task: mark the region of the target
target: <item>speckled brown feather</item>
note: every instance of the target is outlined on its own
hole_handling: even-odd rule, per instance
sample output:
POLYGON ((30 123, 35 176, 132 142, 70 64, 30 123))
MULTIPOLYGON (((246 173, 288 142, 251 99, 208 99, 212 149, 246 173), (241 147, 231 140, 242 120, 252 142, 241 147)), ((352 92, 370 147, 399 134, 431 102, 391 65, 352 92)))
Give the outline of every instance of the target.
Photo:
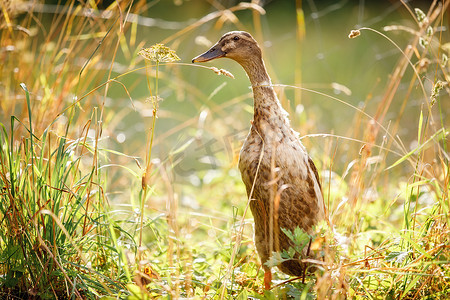
MULTIPOLYGON (((238 62, 245 70, 252 84, 254 100, 254 119, 249 133, 240 152, 239 167, 250 201, 250 206, 255 222, 255 244, 265 270, 270 270, 264 263, 269 259, 273 251, 287 250, 293 244, 280 228, 284 228, 293 231, 297 226, 309 233, 317 222, 325 218, 321 188, 317 170, 299 139, 298 134, 291 128, 287 114, 282 107, 271 85, 271 81, 266 71, 259 46, 255 40, 247 32, 231 32, 226 34, 207 52, 197 57, 193 61, 206 61, 220 57, 230 58, 238 62)), ((305 265, 297 259, 284 262, 277 267, 283 272, 289 275, 298 276, 303 274, 305 265)), ((306 256, 308 247, 305 247, 302 256, 306 256)))

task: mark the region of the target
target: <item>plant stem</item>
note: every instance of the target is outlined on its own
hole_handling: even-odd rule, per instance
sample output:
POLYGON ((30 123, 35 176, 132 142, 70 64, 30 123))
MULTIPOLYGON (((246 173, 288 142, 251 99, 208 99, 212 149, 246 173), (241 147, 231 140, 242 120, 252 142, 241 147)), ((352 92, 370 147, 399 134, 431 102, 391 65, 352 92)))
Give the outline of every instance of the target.
POLYGON ((148 186, 147 182, 150 175, 151 163, 151 155, 154 137, 154 133, 156 122, 157 115, 158 95, 158 81, 159 67, 159 63, 157 60, 156 64, 155 87, 155 95, 153 98, 152 95, 150 84, 149 85, 150 93, 152 101, 153 109, 152 122, 151 129, 149 133, 150 136, 148 146, 146 158, 147 158, 143 181, 142 183, 143 193, 140 210, 140 228, 139 243, 139 247, 143 246, 142 245, 142 233, 143 229, 144 209, 144 204, 147 197, 148 191, 147 186, 148 186))

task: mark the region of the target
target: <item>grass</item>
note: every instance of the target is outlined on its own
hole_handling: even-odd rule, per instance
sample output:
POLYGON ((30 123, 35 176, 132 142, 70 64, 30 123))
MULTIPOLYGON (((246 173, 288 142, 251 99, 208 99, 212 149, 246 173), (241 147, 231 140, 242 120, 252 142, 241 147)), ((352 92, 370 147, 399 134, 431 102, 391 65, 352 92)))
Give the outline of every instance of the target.
MULTIPOLYGON (((234 95, 226 85, 239 85, 225 77, 217 77, 206 67, 160 60, 143 62, 138 53, 145 46, 136 23, 127 21, 144 14, 154 4, 141 1, 114 3, 104 13, 91 2, 84 6, 69 0, 66 6, 47 6, 56 10, 48 16, 37 3, 25 10, 16 3, 2 2, 1 60, 0 165, 0 296, 7 299, 28 298, 116 298, 139 299, 165 298, 356 299, 444 299, 450 297, 450 267, 448 120, 448 33, 438 29, 446 25, 448 0, 441 5, 434 2, 425 12, 402 5, 400 9, 409 13, 407 26, 399 23, 379 29, 364 27, 352 32, 351 46, 368 41, 368 45, 393 48, 399 56, 389 74, 383 72, 387 84, 358 82, 372 87, 359 106, 350 104, 346 97, 348 87, 330 82, 336 94, 300 84, 305 75, 297 70, 295 85, 276 85, 280 98, 319 168, 329 216, 335 228, 318 227, 315 247, 325 254, 321 267, 304 281, 275 273, 274 289, 263 291, 263 272, 252 241, 252 217, 245 213, 246 195, 236 165, 241 142, 246 134, 252 109, 249 92, 245 89, 234 95), (319 134, 320 117, 306 107, 311 101, 332 101, 351 114, 344 133, 328 128, 325 134, 319 134), (402 128, 413 128, 414 134, 404 134, 402 128), (295 112, 304 104, 307 113, 295 112), (212 90, 204 87, 210 82, 215 82, 212 90)), ((217 2, 214 11, 160 39, 179 53, 190 46, 185 40, 193 39, 216 21, 212 39, 218 38, 217 29, 254 28, 253 35, 263 42, 263 9, 255 4, 240 4, 227 11, 217 2), (250 17, 250 25, 229 13, 250 17)), ((301 33, 296 35, 297 42, 304 41, 305 20, 304 16, 297 20, 301 33)), ((228 71, 216 69, 212 72, 229 76, 228 71)), ((207 47, 196 47, 190 57, 207 47)))

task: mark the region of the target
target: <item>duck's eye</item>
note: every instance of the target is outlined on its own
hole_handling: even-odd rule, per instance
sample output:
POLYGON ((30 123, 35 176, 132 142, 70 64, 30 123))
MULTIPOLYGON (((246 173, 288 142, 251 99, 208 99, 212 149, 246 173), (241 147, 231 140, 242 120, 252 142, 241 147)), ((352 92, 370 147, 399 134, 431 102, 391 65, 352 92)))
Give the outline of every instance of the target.
POLYGON ((235 36, 233 39, 236 41, 239 40, 239 36, 235 36))

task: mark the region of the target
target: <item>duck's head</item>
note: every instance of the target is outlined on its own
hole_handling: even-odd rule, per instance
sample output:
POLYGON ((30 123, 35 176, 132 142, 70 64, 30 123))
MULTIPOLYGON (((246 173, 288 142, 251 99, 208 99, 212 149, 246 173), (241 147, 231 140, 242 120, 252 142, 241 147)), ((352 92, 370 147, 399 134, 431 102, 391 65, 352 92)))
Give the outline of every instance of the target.
POLYGON ((232 59, 245 66, 246 62, 261 58, 261 50, 253 37, 249 33, 242 31, 232 31, 223 35, 219 41, 206 52, 194 58, 191 62, 204 62, 223 57, 232 59))

